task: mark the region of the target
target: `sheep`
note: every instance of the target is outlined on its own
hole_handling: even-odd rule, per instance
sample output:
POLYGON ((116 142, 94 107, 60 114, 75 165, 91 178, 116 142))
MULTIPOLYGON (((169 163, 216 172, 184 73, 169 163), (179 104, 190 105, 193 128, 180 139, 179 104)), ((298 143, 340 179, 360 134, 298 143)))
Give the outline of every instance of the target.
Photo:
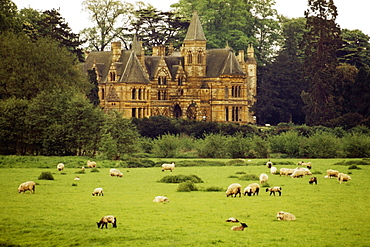
POLYGON ((292 173, 291 177, 294 178, 302 177, 306 175, 312 175, 312 173, 306 168, 296 168, 294 172, 292 173))
POLYGON ((273 163, 269 160, 266 164, 266 167, 270 169, 272 167, 273 163))
POLYGON ((166 202, 170 202, 170 201, 167 197, 163 196, 158 196, 154 198, 153 202, 161 202, 159 203, 166 202))
POLYGON ((114 176, 121 177, 124 175, 117 169, 110 169, 110 176, 114 176))
POLYGON ((270 170, 271 175, 272 174, 276 174, 277 170, 277 168, 275 167, 271 167, 270 170))
POLYGON ((225 221, 228 222, 238 222, 240 221, 233 217, 230 218, 225 221))
POLYGON ((244 190, 244 197, 247 193, 249 197, 250 196, 253 194, 253 196, 255 195, 259 196, 258 195, 260 189, 260 185, 257 183, 251 183, 253 184, 249 184, 244 190))
POLYGON ((299 161, 298 164, 300 166, 305 166, 309 169, 313 168, 312 167, 311 162, 308 162, 306 163, 302 161, 299 161))
POLYGON ((229 197, 229 196, 233 197, 233 194, 235 198, 239 193, 239 197, 241 197, 241 192, 242 188, 240 184, 238 183, 234 183, 232 184, 228 187, 228 188, 226 192, 226 196, 229 197))
POLYGON ((162 164, 162 172, 164 172, 166 170, 170 170, 172 172, 173 171, 175 167, 175 163, 173 162, 170 164, 162 164))
POLYGON ((85 171, 85 167, 83 166, 82 165, 81 171, 85 171))
POLYGON ((309 184, 313 184, 313 183, 317 184, 317 178, 315 177, 311 177, 309 181, 309 184))
POLYGON ((326 171, 327 176, 324 177, 327 178, 338 177, 339 171, 330 169, 326 171))
POLYGON ((35 184, 36 186, 35 182, 31 181, 26 181, 28 182, 21 183, 18 188, 18 193, 24 192, 23 193, 28 190, 30 191, 30 195, 31 194, 35 192, 35 184))
POLYGON ((239 223, 242 225, 238 226, 235 226, 231 227, 231 230, 236 231, 242 231, 245 229, 243 228, 249 227, 244 223, 239 223))
POLYGON ((60 171, 64 170, 64 164, 63 163, 59 163, 57 166, 57 170, 60 171))
POLYGON ((341 184, 343 181, 347 181, 351 180, 351 178, 348 174, 340 173, 338 175, 338 179, 340 182, 341 184))
POLYGON ((87 163, 87 167, 90 168, 96 168, 97 166, 96 162, 88 160, 87 163))
POLYGON ((260 179, 260 184, 266 183, 268 180, 268 175, 264 173, 262 173, 261 175, 260 173, 259 181, 260 179))
POLYGON ((295 170, 296 169, 282 168, 280 170, 280 176, 283 175, 287 176, 293 174, 295 170))
POLYGON ((277 216, 276 216, 278 220, 282 220, 289 221, 296 220, 296 217, 292 214, 287 212, 281 211, 280 210, 277 214, 277 216))
POLYGON ((113 228, 117 228, 117 222, 116 217, 112 215, 110 215, 102 217, 100 221, 98 222, 96 222, 99 229, 101 225, 101 229, 103 229, 104 225, 107 228, 108 223, 112 223, 113 228))
POLYGON ((271 188, 266 188, 266 192, 270 192, 269 196, 270 194, 270 197, 273 193, 274 195, 275 197, 275 192, 278 192, 279 194, 279 196, 281 196, 281 192, 282 188, 280 187, 273 187, 271 188))
POLYGON ((105 195, 103 193, 103 188, 98 188, 94 189, 94 190, 92 194, 93 196, 97 195, 98 196, 102 195, 101 196, 105 195))
POLYGON ((80 180, 81 179, 77 176, 73 179, 76 181, 80 180))

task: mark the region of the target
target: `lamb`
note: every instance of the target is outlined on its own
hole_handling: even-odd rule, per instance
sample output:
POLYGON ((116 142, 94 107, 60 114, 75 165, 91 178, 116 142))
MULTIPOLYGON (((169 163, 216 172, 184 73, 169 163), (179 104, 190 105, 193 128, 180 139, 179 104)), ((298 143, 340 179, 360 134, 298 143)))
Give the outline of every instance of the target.
POLYGON ((241 197, 241 193, 242 189, 241 185, 238 183, 234 183, 232 184, 228 187, 228 188, 226 192, 226 196, 229 197, 229 196, 233 197, 233 194, 235 198, 239 193, 239 197, 241 197))
POLYGON ((276 216, 278 220, 282 220, 289 221, 296 220, 296 217, 292 214, 287 212, 281 211, 280 210, 277 214, 277 216, 276 216))
POLYGON ((272 167, 273 163, 269 160, 266 164, 266 167, 270 169, 272 167))
POLYGON ((170 201, 167 197, 163 196, 158 196, 154 198, 153 202, 159 202, 160 203, 165 202, 169 202, 170 201))
POLYGON ((312 173, 306 168, 296 168, 292 175, 290 176, 293 178, 304 177, 302 176, 308 175, 312 175, 312 173))
POLYGON ((233 217, 230 218, 225 221, 228 222, 238 222, 240 221, 233 217))
POLYGON ((249 227, 244 223, 239 223, 242 225, 238 226, 235 226, 231 227, 231 230, 236 231, 242 231, 245 229, 243 228, 249 227))
POLYGON ((327 178, 338 177, 339 171, 330 169, 326 171, 327 176, 324 177, 327 178))
POLYGON ((117 222, 116 217, 112 215, 110 215, 102 217, 100 221, 96 223, 99 229, 101 225, 101 229, 103 229, 104 225, 107 228, 108 223, 112 223, 113 228, 117 228, 117 222))
POLYGON ((340 173, 338 175, 338 180, 340 181, 340 185, 343 181, 347 181, 351 180, 351 178, 348 174, 340 173))
POLYGON ((87 163, 87 167, 90 168, 96 168, 97 165, 96 162, 88 160, 87 163))
POLYGON ((175 163, 173 162, 170 164, 162 164, 162 172, 166 170, 170 170, 172 172, 173 171, 175 167, 175 163))
POLYGON ((23 193, 28 190, 30 191, 30 195, 31 194, 35 192, 35 184, 36 186, 35 182, 31 181, 26 181, 28 182, 21 183, 18 188, 18 192, 20 193, 23 192, 23 193))
POLYGON ((271 175, 272 174, 276 174, 277 170, 277 168, 275 167, 271 167, 270 170, 271 175))
POLYGON ((85 167, 83 166, 82 165, 81 171, 85 171, 85 167))
POLYGON ((317 178, 315 177, 311 177, 309 181, 309 184, 313 184, 313 183, 317 184, 317 178))
POLYGON ((96 196, 101 196, 99 195, 103 196, 103 188, 98 188, 94 189, 94 190, 92 194, 93 196, 98 195, 96 196))
POLYGON ((110 169, 110 176, 114 176, 121 177, 124 175, 117 169, 110 169))
POLYGON ((279 194, 279 196, 281 196, 281 192, 282 188, 280 187, 273 187, 271 188, 266 188, 266 192, 270 192, 269 196, 270 194, 270 197, 273 193, 274 195, 275 197, 275 192, 278 192, 279 194))
POLYGON ((268 175, 264 173, 262 173, 261 175, 260 173, 259 181, 260 179, 260 184, 266 183, 268 180, 268 175))
POLYGON ((249 184, 244 190, 244 197, 247 193, 249 197, 250 196, 253 194, 253 196, 255 195, 259 196, 258 195, 260 189, 260 185, 257 183, 251 183, 253 184, 249 184))
POLYGON ((59 163, 57 166, 57 170, 60 171, 64 170, 64 164, 63 163, 59 163))

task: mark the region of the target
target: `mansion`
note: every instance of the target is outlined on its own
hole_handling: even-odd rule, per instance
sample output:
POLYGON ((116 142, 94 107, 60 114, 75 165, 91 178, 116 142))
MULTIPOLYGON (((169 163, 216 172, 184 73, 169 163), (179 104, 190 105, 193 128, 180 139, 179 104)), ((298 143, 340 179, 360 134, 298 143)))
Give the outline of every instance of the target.
POLYGON ((142 118, 157 115, 162 115, 170 117, 192 119, 202 121, 255 123, 255 119, 250 109, 255 101, 257 82, 257 65, 254 55, 254 50, 252 46, 248 46, 246 54, 244 50, 240 50, 237 56, 229 46, 223 49, 206 49, 206 39, 198 15, 194 13, 180 51, 176 51, 171 47, 159 46, 152 48, 152 56, 145 56, 141 43, 135 37, 129 50, 121 50, 121 42, 112 42, 110 51, 102 51, 89 53, 84 64, 84 71, 95 69, 98 81, 100 105, 105 111, 114 110, 122 113, 125 118, 142 118))

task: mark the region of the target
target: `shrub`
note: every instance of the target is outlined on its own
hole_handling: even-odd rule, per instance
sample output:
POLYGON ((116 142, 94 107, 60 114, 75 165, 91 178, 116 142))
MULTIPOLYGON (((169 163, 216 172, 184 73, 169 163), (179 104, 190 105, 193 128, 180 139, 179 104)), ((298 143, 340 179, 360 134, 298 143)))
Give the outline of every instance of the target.
POLYGON ((203 183, 202 179, 195 175, 183 175, 179 174, 181 175, 170 176, 166 176, 164 177, 160 180, 157 182, 168 183, 181 183, 183 182, 190 181, 194 183, 203 183))
POLYGON ((130 168, 138 168, 140 167, 145 168, 150 167, 154 167, 156 163, 154 161, 146 159, 138 159, 136 160, 131 160, 127 161, 127 167, 130 168))
POLYGON ((356 165, 352 165, 348 167, 349 171, 351 169, 356 169, 360 170, 361 168, 356 165))
POLYGON ((96 168, 92 168, 91 171, 92 172, 101 172, 96 168))
POLYGON ((369 136, 362 134, 354 133, 356 134, 350 134, 345 136, 344 141, 344 147, 347 157, 352 158, 359 158, 370 157, 370 140, 369 136))
POLYGON ((342 143, 339 138, 335 137, 334 134, 327 132, 317 132, 317 133, 307 139, 306 143, 307 145, 305 149, 305 154, 309 155, 306 157, 315 158, 330 158, 341 157, 343 156, 343 152, 342 143))
POLYGON ((181 182, 179 185, 177 191, 180 192, 187 192, 196 191, 198 190, 192 181, 188 180, 189 181, 181 182))
POLYGON ((246 164, 244 160, 238 159, 234 160, 230 160, 225 163, 226 166, 244 166, 249 164, 246 164))
POLYGON ((155 157, 168 158, 172 158, 176 156, 179 148, 180 146, 178 137, 174 135, 167 134, 161 136, 157 139, 153 141, 154 148, 153 149, 153 153, 157 156, 155 157))
POLYGON ((42 172, 38 178, 40 180, 54 180, 53 175, 52 176, 51 172, 42 172))
POLYGON ((221 187, 211 186, 212 187, 208 187, 204 189, 204 191, 209 192, 218 192, 223 191, 225 190, 221 187))
POLYGON ((259 180, 259 177, 257 175, 251 174, 248 174, 244 175, 238 178, 241 180, 245 180, 247 181, 254 180, 259 180))
POLYGON ((83 170, 75 172, 75 174, 85 174, 85 171, 81 171, 83 170))
POLYGON ((226 142, 227 144, 227 137, 223 135, 219 134, 207 134, 203 140, 198 140, 199 144, 197 148, 198 156, 204 158, 228 158, 228 152, 226 142))

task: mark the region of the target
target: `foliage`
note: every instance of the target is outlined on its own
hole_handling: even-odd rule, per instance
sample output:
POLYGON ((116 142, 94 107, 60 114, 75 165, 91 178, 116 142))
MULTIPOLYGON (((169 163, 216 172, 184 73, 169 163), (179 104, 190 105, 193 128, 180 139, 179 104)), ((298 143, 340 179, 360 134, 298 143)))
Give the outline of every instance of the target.
POLYGON ((199 177, 196 175, 185 175, 179 174, 181 175, 166 176, 159 180, 158 182, 163 183, 180 183, 188 181, 190 181, 193 183, 203 183, 203 180, 199 177))
POLYGON ((20 22, 17 18, 17 7, 13 1, 9 0, 1 0, 0 5, 0 35, 4 33, 5 32, 19 32, 21 28, 21 26, 20 22))
POLYGON ((180 143, 178 141, 178 136, 176 136, 167 134, 161 136, 154 140, 153 141, 154 148, 153 149, 153 153, 157 156, 155 157, 168 158, 172 158, 176 156, 179 148, 180 147, 180 143))
POLYGON ((345 138, 344 139, 344 152, 346 152, 346 157, 351 157, 349 158, 358 157, 370 157, 370 140, 369 135, 363 135, 355 133, 351 134, 347 134, 345 138))
POLYGON ((199 157, 208 158, 224 158, 228 156, 228 152, 226 142, 227 144, 227 137, 223 135, 217 134, 208 134, 210 135, 205 135, 205 136, 204 140, 199 140, 200 144, 197 148, 198 155, 199 157))
POLYGON ((239 180, 253 181, 257 180, 258 182, 259 178, 257 175, 253 174, 246 174, 241 176, 240 175, 239 180))
POLYGON ((306 138, 299 136, 299 134, 295 131, 287 131, 289 132, 285 132, 278 135, 272 136, 269 140, 271 148, 271 152, 274 153, 285 153, 290 157, 299 157, 299 156, 301 152, 301 143, 303 143, 304 142, 306 138))
POLYGON ((43 172, 39 175, 38 179, 41 180, 54 180, 54 178, 51 172, 43 172))
POLYGON ((198 188, 193 184, 195 183, 189 180, 184 182, 181 182, 179 185, 177 189, 178 192, 185 192, 198 191, 198 188))
POLYGON ((318 132, 306 140, 305 145, 305 151, 304 156, 312 158, 326 158, 343 157, 343 153, 342 142, 339 141, 339 138, 335 137, 332 133, 326 132, 318 132))

